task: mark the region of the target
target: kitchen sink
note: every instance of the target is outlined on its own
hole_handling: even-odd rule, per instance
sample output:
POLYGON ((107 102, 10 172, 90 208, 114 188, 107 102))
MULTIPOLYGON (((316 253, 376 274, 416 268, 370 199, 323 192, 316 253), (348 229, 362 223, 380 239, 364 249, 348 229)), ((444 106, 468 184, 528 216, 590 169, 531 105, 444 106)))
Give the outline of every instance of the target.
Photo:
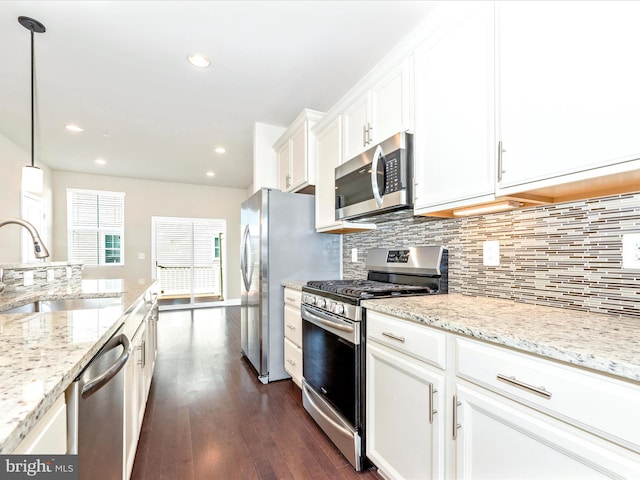
POLYGON ((51 312, 75 310, 104 308, 120 301, 119 298, 110 298, 101 297, 97 298, 77 298, 49 300, 40 300, 7 310, 0 311, 0 314, 9 313, 51 312))

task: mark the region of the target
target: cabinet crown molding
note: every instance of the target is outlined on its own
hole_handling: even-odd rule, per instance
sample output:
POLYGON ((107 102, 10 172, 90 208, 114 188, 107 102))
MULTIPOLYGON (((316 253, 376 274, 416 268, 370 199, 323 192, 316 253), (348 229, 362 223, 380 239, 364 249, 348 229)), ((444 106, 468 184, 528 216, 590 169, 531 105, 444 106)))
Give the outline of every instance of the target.
POLYGON ((309 122, 310 126, 314 124, 324 116, 324 112, 322 112, 310 109, 304 109, 293 121, 287 128, 278 140, 274 143, 273 148, 276 150, 280 149, 298 128, 306 122, 309 122))

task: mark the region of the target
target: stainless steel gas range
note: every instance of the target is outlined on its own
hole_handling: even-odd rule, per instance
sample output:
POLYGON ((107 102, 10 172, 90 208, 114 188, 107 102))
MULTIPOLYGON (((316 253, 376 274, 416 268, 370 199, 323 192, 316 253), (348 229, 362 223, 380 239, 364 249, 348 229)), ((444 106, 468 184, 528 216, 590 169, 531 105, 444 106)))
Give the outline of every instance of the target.
POLYGON ((448 292, 448 251, 441 246, 420 246, 407 248, 378 248, 367 251, 366 268, 368 272, 367 279, 356 280, 310 281, 302 289, 303 349, 303 369, 302 392, 304 407, 358 472, 365 467, 365 359, 366 311, 361 305, 362 300, 412 295, 442 294, 448 292))

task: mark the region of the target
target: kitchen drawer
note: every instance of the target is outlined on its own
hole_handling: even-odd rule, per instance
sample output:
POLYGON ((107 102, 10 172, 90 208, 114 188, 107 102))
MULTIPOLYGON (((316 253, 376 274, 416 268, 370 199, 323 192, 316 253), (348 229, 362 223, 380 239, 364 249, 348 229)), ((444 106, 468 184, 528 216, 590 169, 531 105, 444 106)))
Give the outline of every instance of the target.
POLYGON ((412 322, 392 317, 372 311, 367 311, 366 324, 368 340, 373 340, 435 366, 444 369, 445 365, 445 355, 446 333, 412 322))
POLYGON ((456 372, 457 376, 504 395, 631 449, 640 452, 640 418, 637 414, 640 409, 640 385, 629 383, 588 371, 501 347, 456 337, 456 372))
POLYGON ((302 372, 302 349, 285 338, 284 341, 284 365, 285 369, 291 376, 295 383, 299 386, 301 386, 302 372))
POLYGON ((299 309, 300 309, 301 305, 302 292, 298 290, 289 288, 284 288, 284 299, 285 305, 290 305, 299 309))
POLYGON ((284 305, 284 327, 285 337, 301 348, 302 345, 302 322, 300 308, 294 308, 288 305, 284 305))

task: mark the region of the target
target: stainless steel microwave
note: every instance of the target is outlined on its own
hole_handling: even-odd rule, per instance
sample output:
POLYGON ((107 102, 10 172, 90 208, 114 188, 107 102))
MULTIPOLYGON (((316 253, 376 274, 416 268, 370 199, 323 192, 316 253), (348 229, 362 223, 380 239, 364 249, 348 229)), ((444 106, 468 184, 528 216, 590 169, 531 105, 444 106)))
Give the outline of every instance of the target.
POLYGON ((412 207, 412 165, 413 161, 412 134, 401 132, 389 138, 352 159, 344 163, 335 169, 335 220, 351 220, 362 219, 390 211, 412 207))

